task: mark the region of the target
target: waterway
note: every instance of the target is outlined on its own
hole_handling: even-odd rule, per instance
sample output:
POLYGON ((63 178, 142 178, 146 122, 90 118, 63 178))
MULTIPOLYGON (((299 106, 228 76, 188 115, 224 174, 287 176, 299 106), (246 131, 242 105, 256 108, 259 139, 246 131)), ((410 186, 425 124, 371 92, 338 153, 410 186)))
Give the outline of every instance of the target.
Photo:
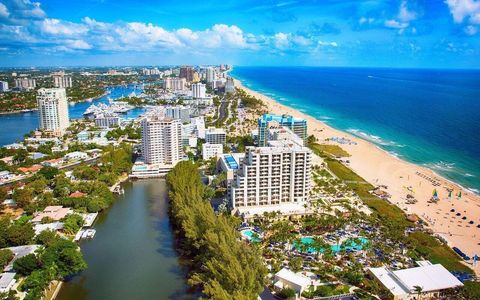
POLYGON ((177 254, 174 248, 174 239, 168 215, 167 189, 165 181, 157 179, 128 182, 124 184, 125 194, 120 196, 109 210, 100 214, 95 226, 97 233, 93 240, 82 242, 81 248, 88 265, 88 269, 74 277, 63 285, 56 300, 87 300, 110 299, 120 300, 143 299, 194 299, 197 298, 187 292, 187 286, 185 280, 185 270, 180 266, 177 254))
MULTIPOLYGON (((31 112, 19 113, 0 115, 0 146, 16 142, 23 139, 23 135, 39 127, 39 119, 37 110, 31 112)), ((76 119, 83 118, 83 114, 88 107, 92 104, 97 104, 101 103, 108 104, 109 99, 114 100, 131 95, 132 93, 135 95, 139 95, 144 91, 140 86, 132 85, 126 86, 116 86, 107 88, 107 94, 90 102, 86 101, 76 103, 69 105, 69 119, 76 119)), ((123 118, 136 118, 146 110, 143 108, 136 108, 122 115, 123 118)))

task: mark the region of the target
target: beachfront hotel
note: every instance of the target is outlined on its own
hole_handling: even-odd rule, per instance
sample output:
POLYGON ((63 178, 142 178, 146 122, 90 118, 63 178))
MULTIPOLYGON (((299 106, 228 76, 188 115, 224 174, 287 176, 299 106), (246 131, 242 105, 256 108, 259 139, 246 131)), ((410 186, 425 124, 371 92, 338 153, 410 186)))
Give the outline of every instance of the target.
POLYGON ((172 167, 182 159, 182 142, 181 137, 182 131, 181 120, 155 115, 143 118, 141 123, 142 135, 142 153, 145 164, 158 164, 167 165, 172 167))
POLYGON ((59 136, 63 135, 70 124, 69 119, 68 103, 65 88, 42 88, 38 90, 37 97, 38 110, 39 112, 40 129, 50 132, 54 135, 59 136))
POLYGON ((245 156, 234 177, 230 190, 231 206, 235 212, 246 217, 254 215, 260 215, 266 211, 279 211, 283 214, 297 214, 309 200, 309 196, 311 188, 311 175, 312 153, 310 149, 292 140, 282 139, 269 141, 266 147, 248 147, 245 156))
POLYGON ((258 145, 261 147, 266 146, 268 141, 268 136, 267 134, 268 128, 275 124, 289 128, 291 130, 305 142, 307 138, 307 120, 299 118, 295 118, 289 115, 280 115, 264 114, 259 118, 258 123, 258 145))

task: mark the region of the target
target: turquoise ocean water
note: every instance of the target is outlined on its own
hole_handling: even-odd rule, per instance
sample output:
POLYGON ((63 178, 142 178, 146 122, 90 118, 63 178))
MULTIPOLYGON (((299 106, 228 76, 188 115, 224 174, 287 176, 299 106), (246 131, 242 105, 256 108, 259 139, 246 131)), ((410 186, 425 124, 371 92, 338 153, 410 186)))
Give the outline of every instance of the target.
POLYGON ((308 114, 338 129, 346 131, 369 141, 394 155, 411 162, 429 167, 439 174, 477 193, 480 191, 480 70, 440 70, 344 68, 296 67, 235 67, 231 74, 242 81, 245 86, 271 97, 279 102, 308 114))

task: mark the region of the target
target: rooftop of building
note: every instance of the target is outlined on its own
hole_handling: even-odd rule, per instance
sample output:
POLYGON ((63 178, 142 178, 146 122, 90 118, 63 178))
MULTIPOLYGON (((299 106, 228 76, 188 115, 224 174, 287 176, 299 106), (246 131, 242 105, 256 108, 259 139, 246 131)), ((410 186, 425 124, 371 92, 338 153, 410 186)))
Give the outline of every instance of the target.
POLYGON ((407 269, 392 271, 385 267, 373 268, 369 268, 370 272, 394 295, 402 295, 415 293, 415 287, 418 286, 422 288, 423 292, 429 292, 447 289, 462 286, 464 285, 459 280, 440 264, 422 264, 421 266, 407 269))
POLYGON ((268 114, 264 114, 258 119, 259 123, 264 123, 274 121, 281 123, 288 122, 288 123, 305 122, 306 124, 306 120, 301 118, 297 118, 290 115, 280 115, 268 114))

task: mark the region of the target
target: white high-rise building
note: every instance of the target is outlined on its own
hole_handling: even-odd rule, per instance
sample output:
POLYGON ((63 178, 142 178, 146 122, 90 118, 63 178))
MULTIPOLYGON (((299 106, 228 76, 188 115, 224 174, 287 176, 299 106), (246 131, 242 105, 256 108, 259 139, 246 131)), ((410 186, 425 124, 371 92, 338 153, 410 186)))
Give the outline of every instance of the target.
POLYGON ((278 210, 282 211, 281 207, 287 207, 283 210, 289 211, 296 210, 303 210, 303 205, 309 201, 309 195, 311 188, 311 167, 312 153, 310 149, 292 141, 286 140, 279 140, 277 141, 269 141, 267 147, 248 147, 243 161, 232 182, 230 193, 232 207, 242 213, 257 213, 261 214, 258 209, 262 209, 274 211, 278 210))
POLYGON ((190 116, 191 108, 188 106, 168 106, 164 107, 164 112, 165 116, 174 119, 179 119, 183 122, 187 122, 190 120, 190 116))
POLYGON ((191 118, 191 124, 193 125, 195 134, 198 138, 205 139, 205 121, 203 116, 201 116, 197 117, 191 118))
POLYGON ((199 83, 195 83, 194 85, 193 83, 191 87, 192 91, 192 97, 195 98, 206 98, 206 88, 205 84, 199 83))
POLYGON ((69 119, 68 103, 65 88, 42 88, 38 90, 37 97, 37 101, 40 119, 40 129, 52 132, 54 134, 59 136, 63 135, 70 124, 69 119))
POLYGON ((215 69, 212 67, 208 67, 206 70, 206 79, 207 83, 211 83, 215 81, 215 69))
POLYGON ((231 93, 235 92, 235 90, 234 81, 232 77, 228 77, 226 81, 225 88, 225 93, 231 93))
POLYGON ((156 115, 157 116, 150 116, 143 119, 141 124, 142 128, 142 151, 144 162, 148 164, 160 164, 173 166, 182 159, 182 125, 180 120, 168 118, 156 115))
POLYGON ((164 88, 170 90, 177 91, 181 91, 186 89, 186 82, 187 82, 185 78, 175 78, 169 77, 164 79, 164 88))
POLYGON ((8 82, 4 81, 0 81, 0 92, 5 92, 9 90, 8 86, 8 82))
POLYGON ((36 81, 35 79, 23 78, 17 78, 19 79, 15 79, 15 87, 16 87, 20 89, 27 90, 34 89, 36 86, 36 81))
POLYGON ((57 75, 53 76, 54 83, 54 87, 59 88, 71 88, 72 86, 72 77, 70 76, 66 76, 57 75))

